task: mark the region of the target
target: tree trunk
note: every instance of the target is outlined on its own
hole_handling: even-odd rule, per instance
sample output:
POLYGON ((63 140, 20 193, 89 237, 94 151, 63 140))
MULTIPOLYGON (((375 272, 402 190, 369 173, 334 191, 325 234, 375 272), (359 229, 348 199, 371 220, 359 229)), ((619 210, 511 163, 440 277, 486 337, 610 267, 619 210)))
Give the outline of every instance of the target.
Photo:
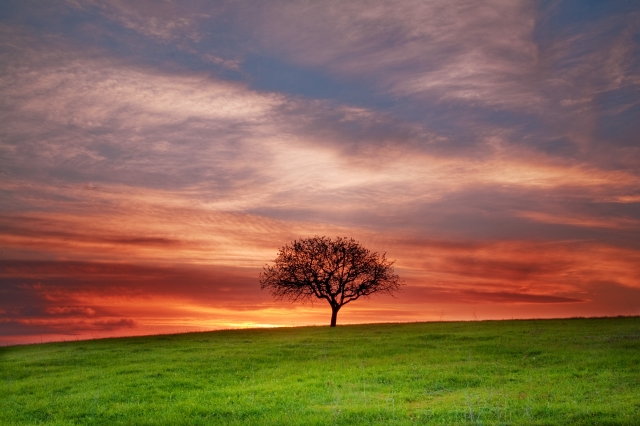
POLYGON ((336 325, 337 319, 337 315, 340 308, 340 306, 332 306, 332 314, 330 327, 335 327, 336 325))

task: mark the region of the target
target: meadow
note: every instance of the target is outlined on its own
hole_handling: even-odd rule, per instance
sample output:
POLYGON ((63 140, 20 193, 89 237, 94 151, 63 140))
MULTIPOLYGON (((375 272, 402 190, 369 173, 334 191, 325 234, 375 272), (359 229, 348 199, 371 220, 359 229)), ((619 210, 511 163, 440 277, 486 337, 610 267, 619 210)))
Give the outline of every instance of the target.
POLYGON ((107 425, 290 424, 330 425, 341 424, 626 425, 640 424, 640 317, 619 317, 594 319, 525 320, 389 324, 237 330, 41 344, 0 348, 0 424, 107 425))

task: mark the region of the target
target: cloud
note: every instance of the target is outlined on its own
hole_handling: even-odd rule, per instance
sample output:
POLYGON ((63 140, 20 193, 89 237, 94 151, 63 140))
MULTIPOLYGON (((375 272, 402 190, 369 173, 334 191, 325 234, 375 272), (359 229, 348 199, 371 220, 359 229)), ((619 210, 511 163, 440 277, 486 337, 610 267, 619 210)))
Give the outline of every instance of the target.
POLYGON ((622 229, 637 229, 640 225, 640 221, 632 218, 596 218, 585 216, 566 216, 547 214, 548 213, 522 211, 517 213, 518 216, 544 223, 555 224, 564 224, 573 226, 601 228, 622 229))
POLYGON ((172 266, 146 266, 116 263, 2 260, 0 264, 0 280, 4 296, 1 304, 3 311, 0 320, 6 329, 12 325, 20 325, 20 330, 27 326, 35 328, 40 327, 62 331, 113 330, 148 325, 150 318, 166 318, 172 310, 185 313, 190 305, 197 305, 229 308, 235 306, 244 309, 264 303, 264 295, 246 290, 255 286, 256 270, 242 270, 231 268, 172 266))
POLYGON ((484 242, 461 241, 457 244, 449 244, 437 240, 421 239, 399 239, 385 242, 388 252, 397 256, 396 266, 409 285, 435 289, 441 292, 465 293, 471 291, 494 293, 504 292, 518 294, 547 295, 580 299, 588 298, 588 289, 593 282, 599 281, 613 283, 618 287, 639 288, 640 270, 637 266, 638 254, 636 249, 611 246, 591 241, 575 241, 537 242, 532 240, 484 242))
POLYGON ((67 0, 68 5, 88 11, 95 11, 117 22, 126 28, 140 33, 146 36, 163 42, 178 41, 185 39, 196 41, 200 40, 203 36, 198 24, 206 18, 210 18, 216 14, 216 9, 220 9, 220 5, 215 5, 208 2, 192 2, 187 9, 178 3, 170 2, 138 2, 134 4, 129 2, 116 0, 105 2, 100 2, 92 0, 67 0))
POLYGON ((389 1, 335 2, 312 5, 297 3, 268 3, 253 21, 264 47, 296 64, 324 72, 355 84, 367 83, 369 89, 397 98, 395 109, 396 114, 439 128, 448 137, 445 143, 429 147, 460 156, 462 152, 486 152, 486 147, 473 150, 484 137, 507 133, 506 144, 512 149, 523 146, 556 158, 567 157, 607 169, 635 170, 640 154, 634 136, 639 131, 631 118, 638 111, 640 72, 637 61, 637 7, 615 3, 599 7, 600 13, 593 13, 594 5, 491 1, 473 2, 461 0, 452 2, 389 1))
MULTIPOLYGON (((272 302, 267 294, 259 290, 256 279, 261 266, 248 264, 232 267, 226 259, 213 255, 208 264, 185 264, 181 258, 170 264, 166 255, 164 263, 153 262, 139 263, 44 260, 7 260, 0 262, 0 280, 3 291, 0 320, 7 335, 57 331, 78 332, 124 330, 129 327, 136 332, 152 332, 190 328, 224 327, 230 324, 284 324, 293 314, 299 323, 323 323, 324 305, 300 306, 272 302)), ((499 304, 492 315, 486 311, 485 317, 498 318, 514 305, 578 305, 586 307, 571 312, 602 309, 593 289, 608 292, 607 306, 622 306, 615 293, 624 294, 637 290, 640 279, 638 252, 589 242, 534 243, 530 241, 495 242, 436 240, 420 239, 351 228, 349 233, 374 250, 386 251, 389 258, 396 260, 397 271, 409 286, 391 302, 377 299, 350 308, 345 318, 360 321, 376 321, 384 310, 405 311, 405 316, 389 314, 393 318, 408 320, 425 317, 414 306, 428 306, 435 311, 438 306, 445 307, 450 315, 454 305, 499 304)), ((278 241, 265 241, 264 262, 275 256, 278 241)), ((242 250, 255 253, 260 240, 253 237, 242 250)), ((229 246, 223 252, 233 259, 229 246)), ((438 318, 433 312, 428 318, 438 318)))
POLYGON ((52 334, 59 334, 68 336, 96 332, 122 331, 136 327, 137 322, 130 318, 118 318, 93 321, 69 319, 33 319, 25 318, 9 320, 4 318, 0 318, 0 333, 3 337, 14 336, 19 336, 19 337, 32 335, 31 340, 33 342, 37 341, 33 335, 52 334))
POLYGON ((434 303, 450 303, 453 301, 457 303, 472 304, 507 304, 511 305, 528 304, 551 304, 584 303, 588 300, 573 297, 569 297, 550 294, 541 294, 523 293, 503 291, 481 291, 468 289, 458 291, 441 288, 419 287, 407 289, 407 293, 422 300, 428 300, 434 303))
POLYGON ((65 306, 60 307, 50 307, 45 309, 46 313, 53 315, 80 315, 90 317, 96 314, 95 310, 91 308, 85 307, 71 306, 73 307, 65 306))
MULTIPOLYGON (((367 90, 400 98, 408 111, 420 111, 419 121, 447 128, 466 141, 455 146, 476 144, 475 136, 488 130, 495 132, 510 128, 519 143, 557 155, 567 150, 596 163, 615 162, 629 164, 629 155, 638 158, 638 150, 630 150, 623 156, 605 152, 601 132, 613 132, 600 117, 621 112, 638 105, 638 96, 628 94, 638 89, 640 71, 633 59, 636 9, 619 3, 602 6, 600 15, 589 14, 589 5, 514 3, 498 1, 473 2, 468 0, 420 2, 412 1, 393 2, 381 0, 350 3, 332 2, 315 5, 273 1, 256 6, 245 2, 193 3, 187 9, 168 2, 151 7, 146 2, 130 4, 114 0, 109 2, 75 1, 69 2, 87 13, 109 19, 149 40, 171 45, 207 62, 238 70, 248 81, 257 78, 242 67, 243 59, 257 54, 325 73, 354 85, 367 82, 367 90), (627 95, 612 98, 616 90, 627 95)), ((634 133, 632 128, 614 138, 628 140, 634 133)), ((410 115, 399 104, 394 109, 402 115, 410 115)))
MULTIPOLYGON (((89 12, 94 12, 150 39, 165 43, 170 42, 209 61, 237 68, 242 61, 225 59, 212 52, 230 49, 212 40, 221 36, 230 40, 245 39, 250 35, 267 49, 302 65, 350 77, 365 78, 381 89, 403 96, 428 98, 437 101, 455 101, 463 104, 538 110, 561 101, 565 106, 583 104, 593 98, 594 90, 610 89, 630 84, 638 84, 638 75, 631 58, 634 16, 637 12, 627 13, 623 19, 611 6, 612 14, 590 22, 571 23, 561 22, 570 11, 554 5, 536 5, 529 2, 513 3, 498 1, 473 2, 468 0, 423 2, 411 1, 396 2, 381 0, 350 3, 332 2, 318 5, 284 2, 268 2, 258 6, 244 2, 192 3, 187 9, 168 2, 151 6, 145 2, 132 4, 114 0, 100 3, 74 0, 68 3, 89 12), (226 24, 230 19, 242 33, 238 34, 226 24), (217 34, 215 27, 225 27, 226 33, 217 34), (571 83, 577 80, 587 82, 578 86, 571 83)), ((245 45, 232 46, 243 55, 249 54, 245 45)))
POLYGON ((536 92, 522 83, 535 78, 536 47, 531 38, 535 23, 531 13, 531 6, 523 3, 458 1, 454 2, 384 1, 349 3, 337 2, 319 5, 272 3, 265 7, 258 26, 263 41, 269 48, 283 53, 306 66, 323 67, 350 77, 361 76, 372 80, 382 88, 402 96, 427 96, 437 100, 451 99, 480 104, 510 105, 519 108, 539 104, 541 100, 536 92))
POLYGON ((506 317, 518 312, 568 314, 622 312, 618 302, 638 294, 639 158, 635 117, 640 92, 635 47, 637 11, 621 14, 615 5, 603 6, 603 13, 584 16, 562 3, 376 1, 313 3, 196 2, 191 4, 77 0, 51 6, 45 12, 20 4, 0 26, 0 197, 1 320, 6 333, 60 332, 64 329, 130 333, 231 326, 285 324, 292 317, 316 324, 323 308, 274 304, 256 286, 257 273, 282 245, 295 238, 317 235, 350 236, 398 261, 395 266, 408 283, 407 296, 350 308, 345 318, 372 322, 378 314, 404 320, 432 319, 441 304, 463 319, 471 303, 487 304, 486 317, 506 317), (32 25, 45 13, 53 17, 43 26, 32 25))
MULTIPOLYGON (((268 294, 260 291, 257 282, 259 266, 231 267, 227 265, 146 264, 50 260, 5 260, 0 263, 0 280, 3 291, 0 320, 6 335, 61 331, 74 332, 105 331, 129 328, 136 331, 173 330, 182 326, 205 328, 244 323, 284 324, 291 315, 297 315, 297 322, 315 323, 324 321, 325 305, 301 306, 272 302, 268 294)), ((387 310, 406 312, 405 316, 389 315, 407 320, 423 318, 415 306, 428 306, 435 311, 439 305, 451 312, 452 305, 497 305, 492 316, 487 311, 484 317, 497 318, 514 305, 578 305, 586 307, 571 312, 626 306, 615 294, 636 294, 640 277, 638 252, 588 242, 536 243, 529 241, 494 242, 410 239, 361 230, 355 236, 368 247, 375 249, 383 248, 391 259, 395 259, 397 271, 409 284, 392 302, 376 299, 349 308, 346 318, 368 321, 379 319, 375 314, 387 310), (607 293, 606 308, 595 295, 603 291, 607 293)), ((270 255, 275 256, 275 246, 270 255)))
POLYGON ((447 138, 420 126, 404 123, 390 115, 369 109, 289 98, 278 94, 257 92, 240 83, 233 83, 209 76, 164 74, 154 70, 92 59, 47 56, 46 61, 30 59, 20 67, 8 68, 2 89, 9 112, 4 119, 10 137, 2 144, 5 160, 14 174, 76 182, 115 183, 138 186, 190 190, 198 197, 218 198, 220 204, 243 206, 245 210, 266 202, 281 206, 284 198, 302 205, 344 205, 356 193, 367 199, 387 199, 396 204, 395 193, 412 200, 436 198, 472 185, 492 184, 554 188, 560 186, 588 187, 634 187, 639 179, 629 171, 610 171, 572 160, 561 162, 527 150, 513 148, 505 138, 490 137, 484 142, 485 154, 479 158, 464 156, 441 156, 424 149, 425 145, 447 143, 447 138), (341 203, 331 203, 337 196, 341 203))

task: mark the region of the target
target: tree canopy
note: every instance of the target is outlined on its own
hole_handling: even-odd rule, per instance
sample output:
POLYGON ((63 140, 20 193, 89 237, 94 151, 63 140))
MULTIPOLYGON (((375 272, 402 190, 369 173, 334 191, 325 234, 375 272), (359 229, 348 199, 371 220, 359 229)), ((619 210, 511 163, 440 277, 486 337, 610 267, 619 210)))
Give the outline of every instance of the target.
POLYGON ((317 237, 296 240, 281 248, 272 266, 266 265, 260 275, 261 290, 267 289, 277 299, 287 299, 293 301, 307 301, 315 298, 327 300, 332 309, 331 326, 336 326, 337 314, 341 307, 362 297, 366 298, 376 293, 392 293, 399 290, 403 284, 394 272, 393 262, 386 259, 386 255, 370 251, 351 238, 337 237, 339 238, 317 237))

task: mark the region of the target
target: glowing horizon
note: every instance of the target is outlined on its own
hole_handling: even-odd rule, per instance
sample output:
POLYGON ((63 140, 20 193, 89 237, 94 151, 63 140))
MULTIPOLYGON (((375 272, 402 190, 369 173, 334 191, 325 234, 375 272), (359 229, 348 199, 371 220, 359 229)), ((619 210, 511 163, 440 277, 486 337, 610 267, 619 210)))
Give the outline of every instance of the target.
POLYGON ((327 324, 331 310, 322 300, 312 306, 275 302, 258 287, 258 274, 282 246, 295 239, 318 235, 352 237, 373 251, 386 252, 407 287, 396 298, 380 297, 354 303, 340 311, 338 323, 637 315, 640 311, 640 39, 637 24, 640 7, 627 1, 593 5, 566 2, 386 1, 305 4, 275 0, 263 3, 195 1, 191 3, 60 0, 36 7, 11 0, 0 7, 0 197, 0 344, 34 342, 65 336, 104 337, 202 329, 327 324))

